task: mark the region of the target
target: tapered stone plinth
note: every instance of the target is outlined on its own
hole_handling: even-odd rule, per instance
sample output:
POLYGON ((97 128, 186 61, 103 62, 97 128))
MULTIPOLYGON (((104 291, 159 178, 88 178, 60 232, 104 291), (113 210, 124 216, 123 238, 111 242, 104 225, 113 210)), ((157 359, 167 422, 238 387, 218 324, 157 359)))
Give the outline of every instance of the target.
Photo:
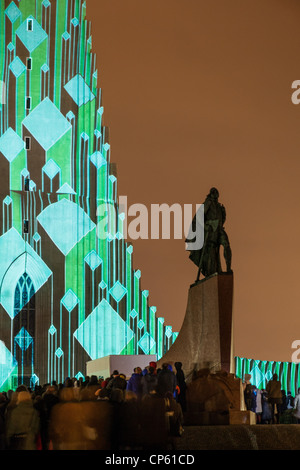
POLYGON ((186 378, 191 377, 193 372, 203 368, 208 368, 212 371, 220 370, 224 370, 230 373, 234 371, 233 354, 233 330, 232 326, 233 320, 232 316, 233 296, 233 274, 217 274, 193 284, 189 290, 186 314, 180 331, 176 340, 169 350, 160 361, 160 363, 167 362, 173 363, 177 361, 182 363, 186 378))

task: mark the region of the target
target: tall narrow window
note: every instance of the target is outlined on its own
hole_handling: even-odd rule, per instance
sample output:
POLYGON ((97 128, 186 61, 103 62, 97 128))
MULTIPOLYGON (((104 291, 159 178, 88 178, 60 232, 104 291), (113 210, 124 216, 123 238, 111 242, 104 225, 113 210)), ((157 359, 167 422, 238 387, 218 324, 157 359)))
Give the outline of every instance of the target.
POLYGON ((23 223, 23 233, 25 234, 29 233, 29 222, 28 220, 24 220, 23 223))
POLYGON ((30 150, 31 148, 31 138, 29 137, 25 137, 25 148, 26 150, 30 150))
POLYGON ((26 272, 24 273, 19 280, 15 288, 14 303, 14 324, 13 328, 14 332, 14 338, 18 337, 17 346, 15 349, 15 358, 18 362, 18 366, 23 369, 23 373, 26 375, 30 372, 33 360, 33 346, 35 335, 35 290, 31 279, 26 272))
POLYGON ((29 110, 31 109, 31 97, 26 97, 26 109, 29 110))
POLYGON ((27 70, 31 70, 32 68, 32 59, 33 58, 29 57, 27 59, 27 70))
POLYGON ((29 191, 29 186, 30 180, 27 176, 25 179, 25 185, 24 183, 25 189, 25 191, 29 191))
POLYGON ((27 31, 32 31, 33 29, 33 20, 31 19, 27 19, 27 31))

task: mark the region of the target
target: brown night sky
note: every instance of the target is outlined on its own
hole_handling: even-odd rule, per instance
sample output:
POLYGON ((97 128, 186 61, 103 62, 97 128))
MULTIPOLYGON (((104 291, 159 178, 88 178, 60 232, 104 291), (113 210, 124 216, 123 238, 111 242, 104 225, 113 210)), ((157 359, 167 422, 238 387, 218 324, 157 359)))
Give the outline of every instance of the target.
MULTIPOLYGON (((291 361, 292 341, 300 338, 300 295, 298 246, 300 237, 300 107, 291 103, 292 82, 300 78, 300 3, 296 0, 217 0, 213 2, 200 0, 87 0, 87 17, 92 20, 93 50, 97 54, 98 84, 103 92, 104 124, 110 128, 111 159, 118 167, 118 193, 128 197, 128 204, 143 203, 149 208, 154 203, 202 204, 210 188, 216 186, 227 211, 226 228, 232 248, 235 285, 234 300, 235 355, 262 360, 291 361)), ((189 261, 183 240, 134 240, 134 267, 142 271, 142 288, 149 290, 150 305, 157 305, 157 312, 178 332, 184 318, 189 285, 195 281, 197 268, 189 261)))

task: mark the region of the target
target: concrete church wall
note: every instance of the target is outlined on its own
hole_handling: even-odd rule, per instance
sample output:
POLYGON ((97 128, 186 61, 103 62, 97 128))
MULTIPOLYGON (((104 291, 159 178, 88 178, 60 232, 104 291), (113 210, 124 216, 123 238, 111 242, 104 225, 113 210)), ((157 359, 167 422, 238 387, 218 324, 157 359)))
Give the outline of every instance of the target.
POLYGON ((0 388, 13 388, 22 382, 32 386, 55 380, 60 383, 68 376, 80 377, 85 375, 86 362, 110 355, 145 354, 161 358, 178 336, 156 313, 156 307, 148 305, 149 291, 141 289, 141 272, 133 266, 133 247, 123 239, 123 218, 118 209, 116 172, 112 162, 107 130, 102 123, 103 110, 100 91, 98 87, 95 54, 91 54, 91 23, 85 20, 86 3, 82 0, 58 0, 18 1, 0 0, 0 81, 1 85, 0 120, 0 388), (117 210, 109 214, 111 224, 109 237, 104 238, 96 231, 102 216, 96 216, 96 208, 102 203, 117 210))

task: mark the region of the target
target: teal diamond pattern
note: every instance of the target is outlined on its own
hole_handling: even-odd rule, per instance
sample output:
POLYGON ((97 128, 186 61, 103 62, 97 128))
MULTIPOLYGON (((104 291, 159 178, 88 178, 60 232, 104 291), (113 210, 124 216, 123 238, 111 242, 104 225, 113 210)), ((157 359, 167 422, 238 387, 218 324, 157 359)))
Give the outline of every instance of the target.
POLYGON ((104 298, 81 324, 74 334, 74 336, 86 351, 92 360, 111 355, 118 355, 132 339, 134 335, 133 331, 129 327, 120 316, 104 298))
POLYGON ((23 351, 27 350, 30 345, 33 341, 33 339, 26 329, 23 326, 22 328, 19 332, 15 337, 15 340, 18 345, 23 351))
POLYGON ((53 336, 56 332, 57 331, 54 325, 51 325, 49 329, 50 336, 51 334, 53 336))
POLYGON ((84 260, 90 267, 93 272, 102 262, 102 260, 98 254, 93 250, 84 258, 84 260))
POLYGON ((120 301, 124 296, 126 294, 127 290, 118 280, 114 285, 109 291, 110 295, 117 301, 115 302, 120 302, 120 301))
POLYGON ((63 352, 61 348, 60 347, 56 349, 55 354, 59 359, 63 354, 63 352))
POLYGON ((146 332, 140 340, 139 339, 138 345, 143 351, 145 354, 149 354, 150 351, 156 344, 155 340, 152 338, 148 332, 146 332))
POLYGON ((133 319, 137 317, 138 313, 134 308, 130 313, 130 315, 133 319))
POLYGON ((167 325, 165 332, 165 334, 169 339, 172 335, 172 327, 168 326, 167 325))
POLYGON ((79 300, 77 296, 75 294, 71 289, 69 289, 64 296, 61 301, 61 302, 70 313, 75 307, 78 304, 79 300))

